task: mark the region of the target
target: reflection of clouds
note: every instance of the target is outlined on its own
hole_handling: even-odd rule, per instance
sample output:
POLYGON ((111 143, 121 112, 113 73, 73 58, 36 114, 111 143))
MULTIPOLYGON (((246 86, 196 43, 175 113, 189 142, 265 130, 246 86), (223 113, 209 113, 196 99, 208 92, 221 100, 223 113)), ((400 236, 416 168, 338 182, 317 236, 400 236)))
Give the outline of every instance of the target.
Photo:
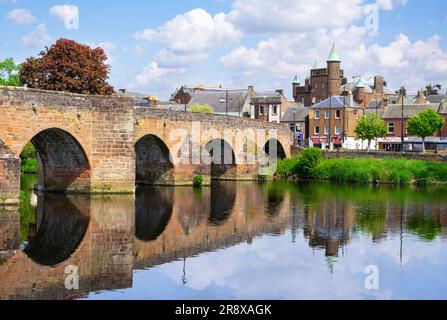
MULTIPOLYGON (((291 244, 291 234, 280 237, 266 236, 254 241, 252 245, 243 244, 232 248, 202 255, 187 260, 187 288, 196 291, 206 291, 218 286, 220 290, 229 290, 234 298, 239 299, 385 299, 406 299, 420 296, 417 282, 413 281, 414 276, 418 274, 418 283, 424 283, 424 278, 432 279, 433 275, 425 276, 424 271, 431 268, 447 270, 447 265, 439 257, 445 256, 446 249, 438 244, 428 245, 407 235, 405 242, 406 263, 401 268, 399 257, 399 239, 391 239, 380 244, 375 244, 365 237, 357 237, 346 249, 345 255, 338 258, 332 276, 329 272, 323 250, 314 251, 307 246, 306 240, 300 235, 296 244, 291 244), (365 274, 365 267, 372 264, 378 266, 380 271, 380 291, 366 290, 364 286, 365 274)), ((156 268, 157 270, 180 286, 183 262, 176 262, 156 268)), ((444 287, 444 297, 446 288, 446 281, 440 281, 444 287)), ((425 283, 429 288, 431 283, 425 283)))

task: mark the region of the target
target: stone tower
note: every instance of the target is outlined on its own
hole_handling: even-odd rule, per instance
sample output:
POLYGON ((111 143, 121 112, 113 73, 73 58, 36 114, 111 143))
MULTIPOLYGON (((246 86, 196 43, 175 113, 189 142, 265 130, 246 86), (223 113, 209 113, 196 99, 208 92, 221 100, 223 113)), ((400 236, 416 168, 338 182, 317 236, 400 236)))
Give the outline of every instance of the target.
POLYGON ((340 95, 340 90, 341 70, 341 61, 338 56, 336 49, 335 44, 334 44, 327 62, 328 76, 328 96, 340 95))
POLYGON ((297 94, 298 96, 298 88, 300 87, 300 83, 298 77, 298 75, 295 75, 295 78, 294 78, 292 86, 293 86, 293 96, 296 100, 297 94))

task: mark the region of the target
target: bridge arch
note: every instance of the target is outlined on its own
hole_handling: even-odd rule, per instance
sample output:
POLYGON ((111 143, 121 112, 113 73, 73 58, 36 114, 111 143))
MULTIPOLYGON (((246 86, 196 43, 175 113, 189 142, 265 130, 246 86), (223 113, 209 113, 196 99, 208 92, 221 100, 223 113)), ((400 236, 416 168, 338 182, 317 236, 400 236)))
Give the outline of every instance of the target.
POLYGON ((137 239, 146 242, 154 241, 163 233, 170 221, 173 212, 174 194, 174 188, 166 188, 160 189, 155 187, 147 186, 141 187, 141 186, 136 189, 136 213, 135 230, 137 239))
MULTIPOLYGON (((275 156, 275 154, 271 155, 270 152, 271 147, 274 147, 272 148, 276 149, 276 155, 277 159, 283 159, 287 158, 287 154, 282 144, 279 140, 275 139, 270 139, 264 146, 263 151, 269 156, 275 156)), ((274 150, 271 151, 275 152, 274 150)))
POLYGON ((28 235, 28 243, 24 251, 27 256, 39 265, 48 266, 55 266, 69 259, 78 248, 86 235, 90 220, 90 212, 85 208, 89 208, 89 201, 82 203, 81 209, 75 204, 65 195, 45 194, 38 195, 38 201, 36 217, 36 224, 31 226, 28 235))
POLYGON ((158 136, 152 134, 148 134, 139 139, 135 144, 136 164, 136 183, 139 184, 151 185, 164 184, 171 184, 173 180, 173 172, 174 166, 172 162, 172 156, 168 147, 158 136))
POLYGON ((211 178, 218 180, 226 180, 230 179, 236 175, 236 158, 235 153, 233 148, 227 141, 223 139, 218 138, 209 142, 205 145, 205 149, 209 154, 211 158, 211 178))
MULTIPOLYGON (((34 146, 37 152, 38 158, 38 172, 39 176, 38 183, 39 190, 50 192, 69 192, 73 190, 77 192, 90 192, 90 164, 85 150, 75 137, 69 132, 59 128, 49 128, 41 130, 37 133, 29 140, 34 146)), ((23 148, 29 142, 25 141, 23 148)))

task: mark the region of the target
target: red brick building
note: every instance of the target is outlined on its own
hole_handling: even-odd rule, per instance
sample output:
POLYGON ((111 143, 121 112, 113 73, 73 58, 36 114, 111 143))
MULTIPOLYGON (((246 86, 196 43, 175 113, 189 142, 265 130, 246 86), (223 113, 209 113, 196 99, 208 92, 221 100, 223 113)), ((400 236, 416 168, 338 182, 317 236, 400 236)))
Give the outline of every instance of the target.
POLYGON ((359 76, 355 77, 350 83, 344 75, 344 71, 341 68, 341 60, 338 55, 334 44, 328 59, 326 68, 317 68, 316 65, 310 71, 310 77, 306 78, 304 85, 299 82, 298 76, 295 76, 293 83, 293 94, 295 102, 300 103, 304 106, 308 107, 325 100, 333 96, 338 96, 352 92, 355 102, 365 108, 371 100, 376 99, 382 100, 385 95, 393 93, 388 91, 386 82, 383 76, 374 76, 374 84, 370 84, 365 80, 359 76))

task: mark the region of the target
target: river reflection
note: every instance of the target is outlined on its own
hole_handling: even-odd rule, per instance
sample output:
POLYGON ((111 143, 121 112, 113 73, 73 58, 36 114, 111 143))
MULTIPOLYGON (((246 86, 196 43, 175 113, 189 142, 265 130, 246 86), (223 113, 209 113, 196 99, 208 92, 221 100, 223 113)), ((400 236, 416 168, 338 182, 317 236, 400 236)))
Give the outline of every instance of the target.
POLYGON ((34 183, 32 177, 24 177, 23 186, 26 196, 20 209, 0 207, 0 299, 316 299, 447 299, 447 200, 445 189, 436 188, 424 189, 337 185, 318 183, 295 185, 282 182, 259 184, 253 183, 218 182, 204 189, 156 187, 139 187, 135 196, 73 196, 34 194, 30 187, 34 183), (380 271, 380 290, 367 290, 364 285, 366 266, 376 265, 380 271), (66 266, 76 266, 79 271, 79 290, 66 290, 66 266))

